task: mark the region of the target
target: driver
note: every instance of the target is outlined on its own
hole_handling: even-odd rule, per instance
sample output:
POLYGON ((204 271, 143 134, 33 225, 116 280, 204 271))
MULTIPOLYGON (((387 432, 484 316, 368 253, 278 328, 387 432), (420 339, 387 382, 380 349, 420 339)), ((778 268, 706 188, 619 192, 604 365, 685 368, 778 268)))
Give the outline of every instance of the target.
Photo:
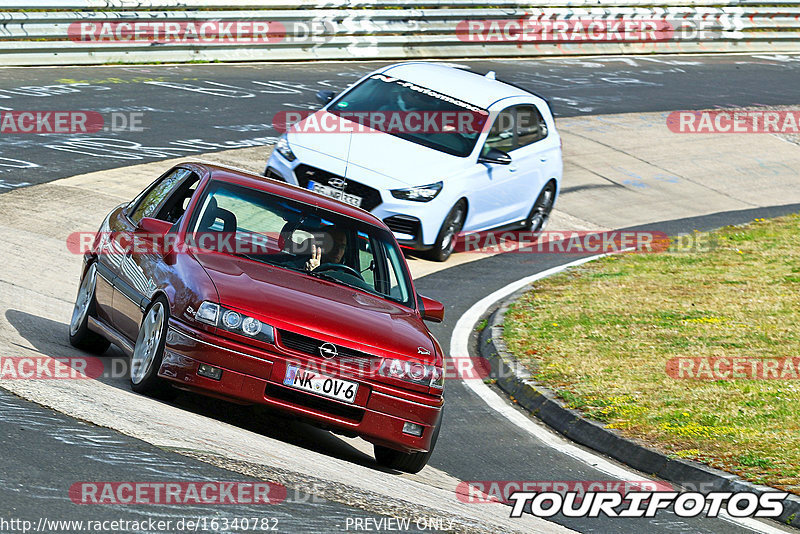
MULTIPOLYGON (((324 233, 329 237, 332 244, 331 248, 324 253, 321 246, 312 245, 311 250, 311 258, 307 261, 306 270, 313 271, 322 264, 327 263, 332 263, 341 264, 344 258, 347 245, 347 235, 344 230, 334 227, 324 229, 324 233)), ((323 243, 328 239, 323 239, 323 243)))

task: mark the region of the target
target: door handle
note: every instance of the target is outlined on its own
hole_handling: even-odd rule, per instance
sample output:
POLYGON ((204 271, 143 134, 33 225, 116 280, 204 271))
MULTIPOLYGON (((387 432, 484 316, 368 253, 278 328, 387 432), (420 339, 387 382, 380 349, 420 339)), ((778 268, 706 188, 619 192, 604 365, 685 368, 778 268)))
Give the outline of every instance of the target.
POLYGON ((543 157, 539 159, 541 160, 540 161, 544 163, 548 161, 548 158, 544 157, 543 157))
POLYGON ((517 167, 513 165, 508 167, 510 172, 515 172, 517 169, 517 167))

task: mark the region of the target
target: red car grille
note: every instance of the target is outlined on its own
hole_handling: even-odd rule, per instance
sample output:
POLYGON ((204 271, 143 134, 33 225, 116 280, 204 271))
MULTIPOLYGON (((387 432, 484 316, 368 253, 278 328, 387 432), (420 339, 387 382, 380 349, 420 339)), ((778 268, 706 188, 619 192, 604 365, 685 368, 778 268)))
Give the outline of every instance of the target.
MULTIPOLYGON (((338 355, 331 360, 342 366, 366 372, 369 371, 377 371, 381 361, 380 357, 338 345, 333 344, 337 348, 338 355)), ((317 357, 321 357, 320 347, 326 342, 317 339, 292 332, 278 329, 280 342, 285 347, 301 353, 317 357)))

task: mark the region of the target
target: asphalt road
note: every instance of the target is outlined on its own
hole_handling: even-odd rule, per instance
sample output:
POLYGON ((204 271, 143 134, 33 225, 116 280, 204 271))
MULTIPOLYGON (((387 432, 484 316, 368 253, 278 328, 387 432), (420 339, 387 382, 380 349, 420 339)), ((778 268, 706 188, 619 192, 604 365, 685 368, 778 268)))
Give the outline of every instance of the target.
MULTIPOLYGON (((0 192, 22 185, 40 183, 71 175, 159 159, 273 142, 278 133, 271 124, 278 111, 319 107, 313 97, 318 89, 341 89, 384 62, 352 63, 327 63, 29 68, 3 68, 0 80, 0 111, 94 111, 102 114, 104 129, 91 134, 10 133, 9 127, 0 132, 0 192), (135 122, 139 131, 125 130, 135 122)), ((453 62, 483 73, 493 69, 500 78, 522 86, 548 98, 557 116, 785 104, 799 102, 800 58, 776 55, 736 56, 692 56, 593 58, 531 60, 463 61, 453 62)))
MULTIPOLYGON (((161 530, 144 525, 137 532, 180 532, 189 521, 198 523, 198 531, 215 532, 224 524, 247 519, 251 527, 244 530, 287 532, 341 532, 358 519, 379 521, 381 516, 289 488, 284 502, 272 504, 195 505, 191 504, 74 504, 70 498, 70 487, 81 482, 197 482, 257 482, 257 480, 161 449, 111 430, 78 421, 0 390, 0 452, 0 532, 17 532, 13 522, 30 521, 29 529, 40 528, 39 532, 61 532, 102 531, 91 527, 90 522, 121 521, 145 523, 149 520, 171 522, 172 528, 161 530)), ((106 532, 125 532, 133 530, 107 528, 106 532)))
MULTIPOLYGON (((4 69, 0 85, 0 107, 15 110, 94 110, 110 117, 111 113, 141 113, 143 132, 103 132, 93 136, 0 134, 0 191, 77 174, 157 159, 262 143, 277 135, 271 125, 273 114, 288 108, 314 106, 314 93, 322 87, 340 88, 378 64, 336 64, 250 65, 209 65, 33 69, 4 69)), ((481 72, 494 69, 500 77, 529 88, 550 100, 558 116, 756 105, 798 104, 800 97, 797 81, 800 60, 774 56, 730 56, 724 57, 617 58, 458 62, 481 72)), ((112 431, 94 428, 1 393, 3 435, 0 440, 0 483, 3 487, 0 514, 37 518, 45 513, 91 515, 64 499, 63 489, 76 480, 138 480, 143 465, 163 465, 162 476, 239 480, 240 476, 155 448, 112 431), (64 438, 87 433, 98 438, 79 440, 64 438), (104 461, 110 456, 126 458, 123 462, 104 461), (96 448, 86 442, 103 444, 96 448)), ((609 476, 543 446, 530 435, 501 418, 459 382, 448 383, 445 427, 430 464, 464 480, 607 480, 609 476)), ((447 321, 432 328, 446 350, 456 319, 481 297, 515 280, 575 258, 571 256, 519 255, 496 256, 429 275, 416 283, 420 291, 447 304, 447 321)), ((582 532, 747 532, 723 520, 679 519, 666 512, 654 520, 555 519, 560 523, 582 532)), ((342 515, 361 513, 332 503, 288 502, 275 508, 289 531, 328 531, 342 515)), ((796 211, 797 205, 729 213, 657 224, 657 230, 677 232, 703 229, 796 211)), ((210 406, 191 396, 181 396, 177 405, 247 428, 252 428, 242 413, 210 406)), ((293 427, 286 437, 301 446, 317 448, 337 457, 358 454, 333 446, 326 450, 322 433, 304 426, 293 427)), ((98 509, 90 513, 110 518, 119 512, 133 517, 151 511, 98 509)), ((18 329, 36 318, 15 317, 18 329)), ((187 514, 182 510, 166 510, 164 514, 187 514)))

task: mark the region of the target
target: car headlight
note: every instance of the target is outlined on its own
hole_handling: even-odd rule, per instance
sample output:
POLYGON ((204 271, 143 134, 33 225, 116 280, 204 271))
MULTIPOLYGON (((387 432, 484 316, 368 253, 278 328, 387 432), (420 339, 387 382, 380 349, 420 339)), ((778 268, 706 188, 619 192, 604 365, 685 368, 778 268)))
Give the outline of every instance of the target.
POLYGON ((440 181, 433 184, 403 189, 391 190, 392 196, 399 199, 422 202, 428 202, 437 196, 443 187, 443 182, 440 181))
POLYGON ((274 328, 252 317, 247 316, 241 313, 224 307, 209 301, 203 301, 195 315, 195 319, 206 324, 218 327, 231 332, 244 335, 255 339, 269 343, 274 344, 274 328))
POLYGON ((276 145, 275 150, 288 161, 291 162, 295 161, 297 159, 291 149, 286 136, 285 135, 280 137, 276 145))
POLYGON ((442 369, 434 366, 426 365, 416 361, 409 361, 393 359, 384 359, 379 372, 380 375, 397 379, 419 385, 442 390, 444 374, 442 369))

